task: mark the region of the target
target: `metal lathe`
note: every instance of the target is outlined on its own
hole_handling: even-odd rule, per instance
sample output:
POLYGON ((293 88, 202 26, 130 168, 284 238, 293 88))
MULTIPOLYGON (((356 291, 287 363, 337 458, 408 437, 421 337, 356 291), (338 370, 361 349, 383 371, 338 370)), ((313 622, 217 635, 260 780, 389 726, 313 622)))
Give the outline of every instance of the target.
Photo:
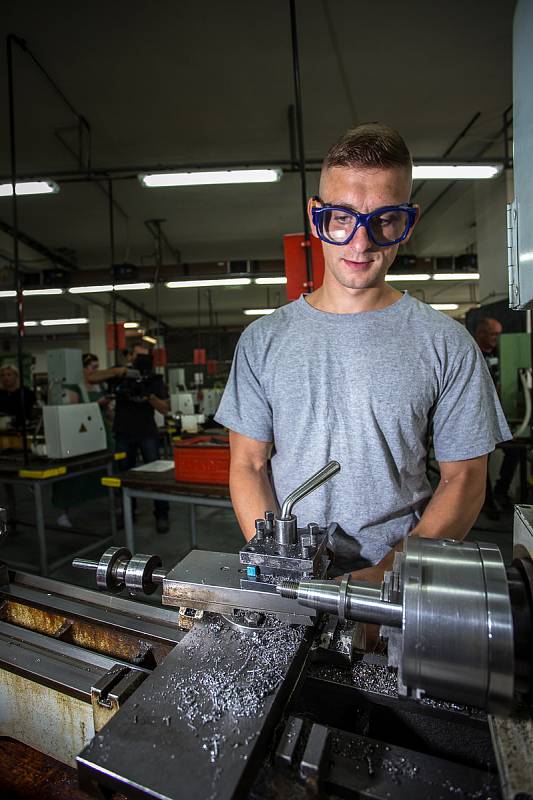
POLYGON ((333 461, 287 497, 278 515, 269 511, 256 524, 255 535, 237 555, 194 550, 171 569, 163 569, 159 557, 110 547, 97 562, 76 559, 75 566, 95 572, 97 591, 0 568, 0 735, 18 740, 76 769, 80 787, 91 796, 198 800, 235 798, 384 798, 489 800, 533 797, 533 730, 531 721, 533 592, 533 506, 516 506, 513 563, 506 566, 496 545, 410 537, 381 586, 350 580, 351 541, 335 524, 299 528, 294 508, 302 498, 335 475, 341 467, 333 461), (365 625, 380 625, 379 645, 367 653, 365 625), (161 588, 163 608, 148 602, 146 596, 161 588), (118 596, 122 590, 138 600, 118 596))

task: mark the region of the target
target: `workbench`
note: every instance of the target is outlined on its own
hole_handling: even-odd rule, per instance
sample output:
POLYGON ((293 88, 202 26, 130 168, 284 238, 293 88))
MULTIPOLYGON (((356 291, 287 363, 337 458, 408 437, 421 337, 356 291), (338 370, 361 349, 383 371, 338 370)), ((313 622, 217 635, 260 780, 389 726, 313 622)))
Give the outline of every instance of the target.
MULTIPOLYGON (((13 532, 18 525, 30 525, 36 527, 39 552, 39 574, 45 576, 77 557, 81 557, 116 541, 116 527, 113 490, 109 488, 110 532, 105 538, 91 530, 61 529, 76 534, 80 533, 95 539, 92 543, 49 563, 47 555, 46 529, 43 502, 43 489, 61 481, 66 481, 75 476, 86 475, 105 469, 108 476, 112 476, 114 463, 122 458, 123 454, 105 450, 68 459, 56 460, 30 455, 26 465, 20 452, 7 455, 0 455, 0 482, 5 486, 7 495, 8 525, 13 532), (14 490, 16 486, 26 486, 31 489, 34 505, 35 522, 31 524, 16 517, 16 503, 14 490)), ((19 569, 35 570, 35 564, 9 561, 19 569)))
POLYGON ((197 549, 197 533, 196 506, 204 506, 222 508, 232 508, 228 486, 209 484, 199 484, 179 482, 175 479, 174 469, 170 468, 163 472, 149 472, 150 464, 145 464, 146 469, 136 468, 124 472, 110 479, 102 477, 102 484, 109 487, 122 488, 125 538, 127 547, 133 554, 135 550, 135 540, 132 507, 132 497, 188 504, 191 545, 191 549, 197 549))

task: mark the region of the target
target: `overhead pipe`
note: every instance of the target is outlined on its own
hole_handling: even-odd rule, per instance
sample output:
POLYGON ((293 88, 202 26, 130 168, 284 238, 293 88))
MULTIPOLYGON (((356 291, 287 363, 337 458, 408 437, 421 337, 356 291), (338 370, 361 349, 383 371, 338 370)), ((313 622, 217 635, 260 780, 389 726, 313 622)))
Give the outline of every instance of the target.
POLYGON ((306 165, 305 159, 302 102, 298 46, 297 21, 296 17, 295 0, 289 0, 290 10, 292 55, 294 89, 295 99, 296 135, 297 134, 301 196, 303 219, 307 282, 308 288, 312 289, 312 264, 309 220, 307 210, 306 165))

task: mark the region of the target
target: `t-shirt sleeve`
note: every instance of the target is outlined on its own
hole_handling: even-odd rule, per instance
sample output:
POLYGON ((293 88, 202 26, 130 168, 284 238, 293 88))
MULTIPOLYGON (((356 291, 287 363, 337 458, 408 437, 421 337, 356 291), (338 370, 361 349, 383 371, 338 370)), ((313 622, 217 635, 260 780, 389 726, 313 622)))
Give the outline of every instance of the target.
POLYGON ((253 364, 253 355, 250 339, 243 335, 239 341, 235 353, 228 381, 219 407, 215 416, 215 420, 231 430, 253 439, 268 442, 273 442, 272 410, 259 379, 258 371, 253 364))
POLYGON ((512 438, 492 380, 485 362, 476 344, 472 341, 467 343, 455 360, 446 371, 433 416, 433 439, 435 454, 438 461, 454 461, 470 459, 492 452, 498 443, 512 438))

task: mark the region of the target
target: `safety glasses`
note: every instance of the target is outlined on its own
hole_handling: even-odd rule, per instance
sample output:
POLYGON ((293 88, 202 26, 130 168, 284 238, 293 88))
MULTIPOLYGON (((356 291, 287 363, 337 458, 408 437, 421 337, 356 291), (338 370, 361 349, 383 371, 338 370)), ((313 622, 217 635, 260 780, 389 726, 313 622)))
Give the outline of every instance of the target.
MULTIPOLYGON (((400 243, 406 238, 416 219, 417 210, 411 203, 393 206, 385 206, 365 214, 340 206, 325 205, 312 207, 312 219, 320 239, 326 243, 340 246, 348 244, 361 226, 365 227, 370 240, 377 246, 384 247, 400 243)), ((313 202, 322 203, 319 197, 314 197, 313 202)))

